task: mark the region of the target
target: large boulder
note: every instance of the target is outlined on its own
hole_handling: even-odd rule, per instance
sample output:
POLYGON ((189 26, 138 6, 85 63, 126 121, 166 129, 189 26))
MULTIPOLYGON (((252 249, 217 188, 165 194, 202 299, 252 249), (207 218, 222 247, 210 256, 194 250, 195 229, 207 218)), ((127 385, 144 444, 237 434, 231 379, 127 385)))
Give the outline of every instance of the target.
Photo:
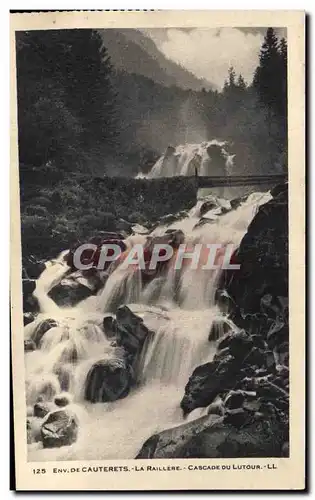
POLYGON ((22 280, 23 302, 23 312, 26 313, 37 313, 39 310, 39 305, 37 299, 33 296, 33 292, 34 292, 36 287, 36 283, 35 279, 29 279, 27 278, 22 280))
POLYGON ((75 414, 71 411, 62 409, 64 410, 57 410, 49 413, 43 422, 41 428, 41 437, 44 448, 50 448, 68 446, 74 443, 77 439, 79 427, 78 424, 78 420, 75 414))
POLYGON ((35 404, 33 408, 33 414, 34 416, 39 418, 43 418, 53 409, 53 405, 51 403, 47 402, 42 402, 40 401, 36 403, 35 404))
POLYGON ((72 398, 70 394, 65 392, 63 393, 61 393, 55 396, 54 400, 54 404, 59 407, 62 408, 68 405, 72 402, 72 398))
POLYGON ((23 315, 23 319, 24 327, 35 320, 35 314, 31 312, 25 312, 23 315))
POLYGON ((268 202, 260 206, 257 213, 250 224, 237 252, 237 260, 240 265, 240 269, 232 273, 225 273, 223 277, 225 282, 220 282, 220 288, 227 288, 228 292, 240 309, 248 313, 259 313, 261 309, 261 300, 263 296, 278 297, 288 297, 288 202, 287 183, 282 188, 278 186, 274 193, 275 197, 268 202))
POLYGON ((185 394, 181 401, 180 405, 183 411, 184 415, 186 415, 196 408, 202 407, 206 407, 212 403, 219 394, 233 387, 240 376, 240 361, 229 354, 222 359, 218 359, 200 366, 195 369, 190 377, 185 389, 185 394))
POLYGON ((285 437, 278 420, 274 418, 267 421, 263 418, 243 420, 240 426, 236 426, 231 424, 226 421, 226 417, 222 417, 207 428, 199 433, 195 434, 182 450, 182 458, 239 458, 244 457, 249 458, 278 457, 282 456, 282 448, 285 437))
POLYGON ((36 287, 36 281, 33 279, 23 279, 22 281, 23 295, 27 295, 25 296, 31 295, 34 291, 36 287))
POLYGON ((111 359, 101 360, 94 363, 87 374, 85 385, 85 399, 93 403, 102 402, 112 402, 127 396, 133 383, 133 377, 131 368, 123 358, 115 358, 111 359))
POLYGON ((181 425, 161 432, 153 435, 148 439, 145 442, 135 458, 138 459, 165 458, 181 458, 184 447, 196 433, 200 433, 209 426, 211 422, 215 421, 216 417, 212 416, 206 416, 191 422, 185 423, 181 425))
POLYGON ((227 405, 233 408, 225 410, 224 415, 212 414, 164 431, 152 436, 145 442, 136 458, 141 459, 186 458, 207 458, 276 457, 284 456, 287 451, 285 445, 288 439, 288 426, 281 423, 275 411, 272 415, 269 407, 264 411, 270 411, 268 416, 261 411, 256 411, 255 407, 248 410, 241 408, 234 409, 235 405, 241 404, 245 398, 239 398, 240 394, 234 394, 227 397, 227 405))
POLYGON ((146 339, 152 332, 148 329, 144 323, 142 318, 133 313, 127 306, 123 306, 118 308, 116 313, 117 331, 117 340, 118 344, 122 346, 129 354, 138 354, 141 350, 146 339))
POLYGON ((66 306, 70 307, 74 306, 81 301, 97 293, 101 285, 100 281, 96 275, 90 276, 88 277, 83 275, 82 271, 77 271, 63 279, 51 289, 48 295, 60 306, 66 306))

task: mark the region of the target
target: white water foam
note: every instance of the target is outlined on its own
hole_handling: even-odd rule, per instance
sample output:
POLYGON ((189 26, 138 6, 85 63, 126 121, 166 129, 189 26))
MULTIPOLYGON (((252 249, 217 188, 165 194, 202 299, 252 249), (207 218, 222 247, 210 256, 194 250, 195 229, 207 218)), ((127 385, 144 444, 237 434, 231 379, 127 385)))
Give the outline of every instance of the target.
MULTIPOLYGON (((38 280, 35 293, 40 303, 41 313, 35 321, 25 327, 25 338, 32 338, 43 321, 52 318, 57 321, 57 326, 50 329, 43 336, 38 350, 26 354, 26 382, 27 404, 32 406, 40 395, 51 402, 55 394, 66 390, 71 393, 73 400, 71 406, 79 418, 79 439, 74 445, 44 450, 39 442, 29 445, 29 461, 133 458, 147 438, 154 433, 183 422, 179 404, 189 377, 197 366, 212 359, 216 343, 207 341, 212 323, 222 315, 213 302, 218 273, 214 271, 191 270, 188 266, 177 274, 171 269, 164 275, 157 277, 145 286, 138 271, 123 270, 118 267, 112 272, 103 288, 96 297, 91 297, 71 308, 59 308, 47 295, 49 291, 69 270, 60 255, 54 262, 50 262, 38 280), (117 349, 105 335, 102 325, 103 317, 116 308, 121 303, 128 304, 133 312, 142 317, 147 327, 154 332, 153 337, 146 340, 139 364, 139 384, 133 388, 127 397, 112 403, 102 403, 92 404, 84 401, 83 395, 86 373, 96 360, 118 357, 117 349)), ((151 235, 162 234, 169 228, 181 229, 185 235, 185 241, 191 243, 228 243, 239 244, 259 205, 270 199, 270 193, 254 193, 238 209, 217 217, 211 222, 195 228, 200 218, 200 209, 202 205, 199 201, 188 217, 171 225, 157 228, 151 235)), ((140 239, 138 235, 127 240, 130 247, 140 239)), ((188 418, 196 418, 204 413, 202 408, 188 418)))

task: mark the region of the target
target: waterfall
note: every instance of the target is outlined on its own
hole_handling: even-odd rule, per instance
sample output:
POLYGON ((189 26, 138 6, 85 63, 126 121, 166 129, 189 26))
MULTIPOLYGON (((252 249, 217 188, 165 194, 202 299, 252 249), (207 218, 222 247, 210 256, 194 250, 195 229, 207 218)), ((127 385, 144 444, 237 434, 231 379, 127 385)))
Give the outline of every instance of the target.
MULTIPOLYGON (((35 294, 39 302, 40 312, 35 321, 25 326, 25 339, 36 341, 38 349, 26 353, 26 396, 29 409, 39 398, 51 404, 56 395, 66 393, 71 395, 71 406, 79 418, 79 438, 73 445, 44 450, 40 442, 30 443, 28 459, 34 461, 57 460, 75 460, 133 458, 147 438, 154 433, 184 422, 179 405, 188 379, 194 369, 201 364, 212 360, 217 342, 208 340, 212 323, 223 315, 214 303, 214 297, 219 270, 192 269, 189 261, 178 271, 171 266, 147 283, 143 281, 140 271, 135 268, 124 269, 119 265, 110 269, 108 279, 97 295, 84 300, 73 307, 59 307, 48 295, 50 289, 70 272, 62 254, 48 264, 37 282, 35 294), (119 363, 121 358, 121 348, 117 347, 103 327, 103 318, 114 313, 121 304, 127 304, 153 334, 145 340, 137 367, 138 381, 126 397, 115 402, 91 403, 84 399, 84 387, 87 374, 95 362, 109 359, 119 363)), ((229 201, 215 198, 215 207, 210 209, 212 201, 209 197, 198 201, 187 217, 169 226, 160 226, 150 233, 151 238, 165 233, 169 229, 182 229, 187 245, 217 243, 239 245, 259 205, 271 199, 270 193, 253 193, 236 209, 232 211, 229 201), (205 224, 200 224, 201 212, 205 224), (227 213, 222 213, 224 206, 227 213)), ((139 241, 145 241, 147 237, 137 235, 126 238, 126 244, 129 249, 139 241)), ((182 172, 187 166, 188 157, 183 157, 181 166, 177 168, 182 172)), ((188 418, 195 418, 204 413, 204 409, 196 412, 188 418)))
POLYGON ((179 176, 194 176, 197 169, 198 175, 204 176, 229 174, 232 168, 234 155, 227 152, 228 142, 215 140, 208 141, 198 144, 189 144, 179 145, 175 148, 170 145, 165 152, 154 165, 148 175, 148 178, 153 178, 179 176))

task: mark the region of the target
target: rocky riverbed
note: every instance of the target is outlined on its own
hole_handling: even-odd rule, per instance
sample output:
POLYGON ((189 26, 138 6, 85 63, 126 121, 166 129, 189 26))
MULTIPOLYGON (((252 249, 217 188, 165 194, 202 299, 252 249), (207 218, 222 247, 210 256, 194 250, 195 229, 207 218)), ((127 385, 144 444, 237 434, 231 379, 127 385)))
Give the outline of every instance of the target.
POLYGON ((207 407, 207 416, 152 436, 144 444, 136 458, 237 457, 289 456, 289 329, 288 306, 288 198, 287 185, 276 187, 272 192, 273 199, 260 207, 240 245, 237 255, 237 260, 241 266, 239 271, 226 273, 222 278, 217 293, 217 300, 222 308, 238 327, 238 331, 228 331, 218 342, 216 355, 212 361, 196 368, 190 376, 180 405, 185 416, 197 408, 207 407))
MULTIPOLYGON (((70 315, 82 304, 95 304, 87 301, 102 299, 108 278, 107 270, 80 272, 72 268, 71 250, 63 254, 56 263, 58 277, 44 293, 50 314, 38 313, 43 303, 36 284, 45 264, 33 258, 25 262, 23 285, 24 296, 25 352, 32 375, 27 383, 28 405, 27 427, 28 443, 43 448, 74 449, 82 433, 82 424, 76 408, 80 397, 88 405, 111 404, 134 397, 152 373, 163 383, 165 379, 175 381, 177 369, 184 378, 179 400, 168 402, 176 413, 176 419, 172 418, 171 425, 148 425, 148 429, 159 429, 137 443, 130 450, 138 458, 172 458, 289 456, 289 336, 288 313, 288 211, 287 184, 272 190, 268 202, 260 205, 234 255, 234 262, 240 263, 240 269, 224 271, 214 286, 215 305, 207 321, 207 309, 201 312, 177 309, 171 315, 168 308, 150 306, 152 314, 163 321, 152 323, 143 314, 121 302, 129 282, 119 286, 120 300, 109 288, 107 306, 91 315, 81 311, 79 325, 70 315), (193 341, 198 331, 187 331, 187 321, 181 322, 181 315, 195 315, 200 341, 193 341), (82 387, 79 399, 74 388, 78 383, 78 372, 88 361, 88 367, 80 379, 82 387), (196 366, 194 359, 201 359, 199 352, 210 350, 215 346, 215 353, 196 366), (182 363, 194 368, 189 372, 181 369, 182 363), (179 339, 176 328, 185 330, 183 338, 179 339), (165 378, 165 369, 170 371, 173 364, 174 373, 165 378), (31 359, 35 360, 37 368, 31 367, 31 359), (197 314, 204 315, 201 324, 197 314), (195 353, 187 364, 191 351, 195 353)), ((246 202, 246 197, 223 204, 209 198, 199 204, 197 221, 192 217, 193 231, 211 232, 220 219, 246 202)), ((152 233, 152 228, 138 226, 134 235, 146 238, 149 233, 172 244, 175 250, 186 235, 176 225, 188 215, 181 211, 172 221, 160 221, 159 225, 176 223, 174 230, 162 233, 152 233)), ((93 241, 100 244, 104 241, 125 241, 125 235, 117 233, 95 235, 93 241)), ((139 302, 152 301, 158 287, 150 299, 147 291, 150 283, 143 279, 144 291, 138 296, 139 302)), ((181 301, 182 293, 172 291, 172 300, 181 301)))

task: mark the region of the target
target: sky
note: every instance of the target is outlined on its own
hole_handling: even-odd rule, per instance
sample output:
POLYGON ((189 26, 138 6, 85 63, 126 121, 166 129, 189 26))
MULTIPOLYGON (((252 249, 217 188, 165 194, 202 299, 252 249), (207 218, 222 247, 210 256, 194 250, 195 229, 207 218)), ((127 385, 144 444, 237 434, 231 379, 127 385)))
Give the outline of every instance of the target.
MULTIPOLYGON (((241 73, 247 82, 250 83, 259 61, 259 52, 267 28, 231 28, 227 27, 218 29, 201 28, 185 29, 178 28, 162 29, 142 29, 141 31, 151 38, 162 53, 168 58, 180 64, 200 78, 204 78, 222 89, 230 66, 233 66, 237 74, 241 73)), ((280 27, 277 34, 284 37, 284 32, 280 27)))

